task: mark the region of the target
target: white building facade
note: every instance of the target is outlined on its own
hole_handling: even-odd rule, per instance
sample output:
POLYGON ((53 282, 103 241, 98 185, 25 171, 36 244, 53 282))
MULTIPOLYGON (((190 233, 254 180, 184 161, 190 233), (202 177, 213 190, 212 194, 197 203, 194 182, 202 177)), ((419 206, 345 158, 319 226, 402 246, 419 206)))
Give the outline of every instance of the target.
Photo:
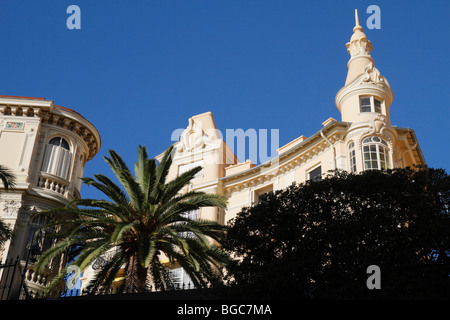
POLYGON ((40 293, 54 275, 60 270, 64 263, 64 257, 52 262, 44 274, 36 274, 32 268, 40 253, 53 244, 38 229, 46 223, 42 218, 33 218, 33 213, 64 206, 73 200, 80 197, 81 180, 86 162, 93 158, 100 148, 100 137, 95 127, 81 115, 73 110, 55 105, 52 101, 41 98, 6 96, 0 96, 0 164, 10 170, 16 178, 16 185, 14 189, 5 190, 0 181, 0 217, 13 231, 14 237, 0 249, 0 260, 3 265, 8 265, 12 261, 18 262, 14 268, 0 268, 0 299, 15 299, 25 294, 25 287, 29 294, 34 295, 40 293))

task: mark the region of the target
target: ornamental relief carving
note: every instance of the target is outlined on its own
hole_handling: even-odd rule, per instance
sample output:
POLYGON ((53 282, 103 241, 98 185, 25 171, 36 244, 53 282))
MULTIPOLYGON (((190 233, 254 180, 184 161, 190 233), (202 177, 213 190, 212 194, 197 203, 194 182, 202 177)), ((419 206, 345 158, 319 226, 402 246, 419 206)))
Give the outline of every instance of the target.
POLYGON ((203 139, 202 140, 203 133, 201 128, 196 122, 192 121, 188 127, 182 134, 180 138, 180 144, 178 148, 178 152, 190 152, 194 150, 195 149, 202 148, 204 144, 203 139))
POLYGON ((209 147, 213 149, 217 149, 221 144, 221 140, 212 138, 206 133, 203 130, 200 122, 200 124, 190 119, 189 126, 182 132, 178 146, 176 151, 179 153, 187 153, 199 151, 207 147, 209 147))
POLYGON ((6 200, 3 205, 3 217, 6 218, 17 218, 19 213, 19 211, 22 205, 20 201, 14 200, 6 200))
POLYGON ((352 58, 353 57, 361 55, 370 55, 370 52, 373 48, 370 41, 366 39, 362 39, 358 40, 355 40, 349 43, 347 43, 347 50, 350 54, 352 58))
POLYGON ((364 75, 360 78, 360 80, 359 84, 372 84, 382 86, 386 83, 386 79, 380 74, 379 70, 375 67, 373 62, 371 62, 365 67, 364 71, 364 75))
POLYGON ((389 150, 389 151, 392 155, 394 148, 394 138, 391 132, 390 132, 386 130, 385 132, 381 133, 376 133, 371 130, 370 131, 368 130, 359 135, 359 137, 356 141, 357 149, 361 150, 362 145, 362 141, 366 138, 370 136, 377 136, 384 140, 388 144, 389 150))

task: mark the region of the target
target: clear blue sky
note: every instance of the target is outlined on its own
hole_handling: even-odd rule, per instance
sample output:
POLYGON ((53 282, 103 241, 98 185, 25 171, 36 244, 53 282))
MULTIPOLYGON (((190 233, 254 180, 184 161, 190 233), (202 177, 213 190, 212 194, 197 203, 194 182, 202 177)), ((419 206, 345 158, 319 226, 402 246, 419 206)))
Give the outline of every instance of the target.
MULTIPOLYGON (((0 0, 0 94, 41 97, 77 111, 96 126, 102 136, 102 147, 98 155, 86 165, 85 175, 110 172, 102 158, 109 149, 114 149, 124 157, 131 167, 136 158, 138 144, 146 145, 151 155, 157 155, 171 144, 170 138, 173 130, 187 126, 190 116, 211 110, 219 129, 280 129, 280 146, 301 135, 309 136, 321 129, 321 123, 330 117, 340 120, 340 115, 334 103, 335 95, 345 82, 349 56, 344 45, 349 41, 354 23, 354 8, 359 10, 361 23, 374 48, 372 55, 378 68, 390 83, 394 93, 394 100, 390 111, 392 125, 414 128, 428 166, 450 169, 449 137, 450 101, 449 59, 450 41, 450 1, 395 1, 203 0, 156 1, 120 0, 72 1, 58 0, 0 0), (75 4, 81 8, 81 30, 70 30, 66 28, 67 6, 75 4), (381 8, 381 30, 368 30, 366 9, 373 3, 381 8)), ((90 188, 83 187, 82 194, 88 198, 91 193, 90 188)))

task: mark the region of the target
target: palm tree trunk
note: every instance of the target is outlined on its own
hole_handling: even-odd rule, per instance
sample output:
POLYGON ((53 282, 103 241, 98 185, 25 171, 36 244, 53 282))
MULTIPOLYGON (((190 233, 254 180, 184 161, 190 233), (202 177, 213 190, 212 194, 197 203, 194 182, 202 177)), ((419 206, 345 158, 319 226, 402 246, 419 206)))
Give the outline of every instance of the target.
POLYGON ((124 287, 125 292, 130 293, 144 292, 146 288, 147 272, 147 268, 142 267, 138 256, 135 252, 130 258, 128 267, 126 271, 125 288, 124 287))

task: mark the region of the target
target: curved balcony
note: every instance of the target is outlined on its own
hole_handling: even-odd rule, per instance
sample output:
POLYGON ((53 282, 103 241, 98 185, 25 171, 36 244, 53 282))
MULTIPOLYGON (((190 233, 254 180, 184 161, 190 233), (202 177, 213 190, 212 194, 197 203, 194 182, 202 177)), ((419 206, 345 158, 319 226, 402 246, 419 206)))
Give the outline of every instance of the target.
POLYGON ((75 199, 80 198, 80 191, 76 187, 72 186, 70 182, 67 180, 51 174, 41 171, 39 174, 36 187, 44 190, 53 192, 61 196, 70 201, 75 199))
POLYGON ((65 197, 68 198, 69 192, 69 181, 51 174, 44 172, 40 172, 37 186, 44 189, 56 192, 65 197))
POLYGON ((35 272, 33 263, 26 264, 26 262, 22 260, 20 263, 21 265, 21 270, 23 270, 26 266, 26 270, 24 274, 24 287, 21 288, 21 299, 32 298, 36 298, 42 295, 42 293, 49 282, 51 278, 50 276, 51 272, 47 269, 44 273, 39 273, 35 272), (25 294, 24 290, 28 291, 25 294))

